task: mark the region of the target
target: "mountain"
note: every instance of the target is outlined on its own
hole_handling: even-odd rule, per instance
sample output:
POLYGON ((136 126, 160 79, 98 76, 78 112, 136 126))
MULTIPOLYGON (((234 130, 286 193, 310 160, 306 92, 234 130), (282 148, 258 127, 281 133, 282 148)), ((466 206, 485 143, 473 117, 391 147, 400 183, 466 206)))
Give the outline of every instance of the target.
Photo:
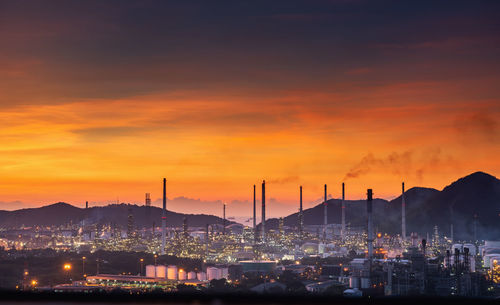
MULTIPOLYGON (((62 202, 38 208, 32 208, 13 211, 0 211, 0 227, 4 228, 20 226, 22 224, 26 226, 48 226, 52 225, 59 226, 71 223, 76 224, 83 221, 87 224, 102 223, 100 224, 113 223, 126 228, 129 212, 133 215, 134 223, 138 228, 147 227, 152 227, 153 221, 158 227, 161 223, 161 219, 162 209, 157 207, 150 207, 127 204, 115 204, 106 206, 83 209, 62 202)), ((173 212, 167 210, 167 227, 181 227, 185 216, 190 227, 203 227, 207 224, 222 224, 223 220, 216 216, 200 214, 185 214, 173 212)), ((225 221, 228 225, 235 223, 231 221, 225 221)))
POLYGON ((451 184, 427 200, 424 209, 421 214, 428 216, 422 223, 427 228, 434 223, 441 222, 445 232, 449 234, 451 225, 453 223, 454 235, 459 237, 472 238, 474 233, 474 220, 476 215, 477 219, 477 236, 480 238, 493 237, 497 239, 500 237, 500 180, 493 176, 482 172, 477 172, 460 179, 451 184))
MULTIPOLYGON (((452 183, 441 191, 430 188, 415 187, 405 191, 407 235, 414 231, 424 236, 428 233, 432 234, 434 226, 438 226, 438 231, 450 237, 451 226, 453 222, 454 239, 472 239, 474 235, 474 215, 476 215, 476 234, 479 239, 498 239, 500 235, 500 180, 493 176, 482 172, 476 172, 452 183)), ((389 201, 378 199, 373 200, 373 215, 375 231, 396 234, 401 234, 401 196, 389 201)), ((366 200, 346 200, 346 223, 352 226, 366 226, 366 200)), ((318 225, 323 224, 323 205, 320 204, 312 208, 304 210, 304 225, 318 225)), ((341 199, 331 199, 327 201, 328 207, 328 223, 341 223, 341 199)), ((298 226, 298 212, 284 218, 284 225, 294 227, 298 226)), ((276 229, 278 225, 278 219, 268 219, 265 228, 276 229)))

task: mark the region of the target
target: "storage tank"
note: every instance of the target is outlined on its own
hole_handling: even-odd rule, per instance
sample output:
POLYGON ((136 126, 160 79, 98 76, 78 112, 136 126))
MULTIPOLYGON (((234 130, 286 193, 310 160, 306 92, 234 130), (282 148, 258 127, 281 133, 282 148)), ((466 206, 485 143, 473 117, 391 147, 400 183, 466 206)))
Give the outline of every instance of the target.
POLYGON ((349 278, 349 282, 350 288, 360 288, 359 277, 352 276, 349 278))
POLYGON ((371 284, 370 282, 370 278, 361 278, 361 289, 366 289, 370 288, 371 284))
POLYGON ((179 269, 178 274, 178 279, 181 280, 186 280, 187 278, 187 274, 183 269, 179 269))
POLYGON ((156 277, 156 269, 154 265, 146 265, 146 277, 156 277))
POLYGON ((156 277, 159 278, 166 278, 166 276, 167 268, 163 265, 157 265, 155 269, 156 269, 156 277))
POLYGON ((464 244, 463 247, 464 249, 467 248, 469 249, 469 255, 470 257, 474 257, 476 254, 476 246, 472 244, 464 244))
POLYGON ((451 253, 453 254, 455 253, 455 249, 458 249, 460 252, 461 254, 463 251, 463 245, 461 244, 454 244, 451 249, 451 253))
POLYGON ((221 277, 220 271, 219 268, 213 267, 207 267, 207 279, 210 281, 214 279, 220 279, 221 277))
POLYGON ((228 273, 228 268, 226 267, 222 268, 220 268, 221 274, 221 278, 223 278, 228 279, 229 271, 228 273))
POLYGON ((193 280, 197 279, 197 277, 196 272, 190 271, 192 272, 188 272, 187 275, 187 279, 189 280, 193 280))
POLYGON ((204 272, 198 272, 197 275, 197 279, 200 281, 206 281, 207 279, 207 274, 204 272))
POLYGON ((177 266, 173 265, 169 265, 167 271, 167 279, 172 280, 177 280, 178 273, 178 269, 177 266))

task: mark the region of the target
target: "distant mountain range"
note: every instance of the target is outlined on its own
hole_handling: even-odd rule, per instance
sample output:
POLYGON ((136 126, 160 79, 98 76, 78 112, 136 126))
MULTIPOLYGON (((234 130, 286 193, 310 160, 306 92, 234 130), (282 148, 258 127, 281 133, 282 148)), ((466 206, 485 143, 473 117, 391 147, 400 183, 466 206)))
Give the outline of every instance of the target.
MULTIPOLYGON (((129 214, 133 214, 134 224, 138 228, 148 227, 152 227, 154 222, 157 226, 161 226, 161 219, 162 209, 157 207, 148 207, 122 203, 99 207, 93 207, 86 209, 73 206, 62 202, 38 208, 33 208, 10 211, 0 211, 0 228, 17 227, 21 225, 28 226, 49 226, 53 225, 57 226, 66 225, 70 223, 77 224, 83 221, 87 224, 99 223, 104 224, 112 223, 120 226, 126 228, 129 214)), ((203 227, 207 224, 223 224, 223 219, 212 215, 196 214, 185 214, 167 211, 167 227, 181 227, 185 216, 190 227, 203 227)), ((231 221, 226 221, 227 225, 235 223, 231 221)))
MULTIPOLYGON (((482 172, 476 172, 452 183, 441 191, 430 188, 415 187, 405 191, 407 235, 415 231, 423 236, 427 233, 432 235, 434 226, 438 226, 439 232, 450 236, 452 223, 455 239, 472 239, 474 235, 474 218, 477 217, 476 234, 479 239, 500 239, 500 180, 493 176, 482 172)), ((373 199, 373 211, 374 225, 377 232, 401 233, 401 196, 390 201, 379 199, 373 199)), ((352 226, 366 226, 366 200, 346 200, 346 222, 352 226)), ((323 203, 312 208, 304 210, 304 225, 319 225, 323 223, 323 203)), ((328 203, 328 223, 341 223, 341 199, 329 199, 328 203)), ((284 225, 294 227, 298 226, 298 212, 284 218, 284 225)), ((278 222, 277 218, 266 220, 266 228, 278 228, 278 222)))
MULTIPOLYGON (((472 239, 474 232, 474 217, 477 216, 477 238, 482 239, 500 239, 500 180, 484 172, 476 172, 452 183, 441 191, 430 188, 413 187, 405 192, 407 233, 418 232, 423 236, 427 233, 432 234, 434 226, 438 226, 439 232, 449 236, 452 223, 454 227, 454 238, 459 239, 472 239)), ((161 223, 161 208, 140 206, 127 204, 117 204, 86 209, 78 208, 66 203, 58 203, 47 206, 13 211, 0 211, 0 228, 16 227, 22 224, 29 226, 65 225, 69 223, 79 223, 84 220, 87 224, 94 223, 114 223, 126 228, 129 211, 134 216, 134 222, 137 227, 151 227, 154 221, 158 227, 161 223)), ((374 226, 377 232, 385 232, 394 234, 401 233, 401 195, 393 200, 373 199, 374 226)), ((202 227, 208 224, 222 224, 222 219, 216 216, 200 214, 184 214, 167 211, 167 227, 181 227, 185 216, 190 227, 202 227)), ((366 200, 346 200, 346 223, 354 227, 366 227, 366 200)), ((323 223, 323 205, 320 204, 312 208, 304 210, 304 224, 309 225, 319 225, 323 223)), ((328 202, 328 223, 341 223, 341 200, 331 198, 328 202)), ((284 217, 284 225, 292 227, 298 227, 298 212, 284 217)), ((273 218, 266 221, 266 229, 278 228, 278 219, 273 218)), ((226 221, 228 225, 236 222, 226 221)))

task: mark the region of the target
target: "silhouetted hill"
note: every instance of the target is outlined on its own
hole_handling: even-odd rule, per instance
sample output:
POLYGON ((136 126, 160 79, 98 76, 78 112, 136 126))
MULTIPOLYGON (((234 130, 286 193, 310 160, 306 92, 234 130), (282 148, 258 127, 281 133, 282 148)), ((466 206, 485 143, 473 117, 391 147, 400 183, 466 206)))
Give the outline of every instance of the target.
POLYGON ((428 229, 435 224, 441 224, 440 226, 448 235, 450 232, 450 226, 453 222, 454 231, 454 235, 460 238, 465 238, 469 239, 473 237, 473 231, 474 215, 477 215, 477 233, 479 238, 493 237, 500 238, 500 180, 493 176, 482 172, 477 172, 460 179, 454 182, 427 200, 421 215, 427 216, 423 219, 419 219, 424 227, 428 229))
MULTIPOLYGON (((13 211, 0 211, 0 228, 14 227, 22 225, 29 226, 45 226, 56 225, 54 226, 66 225, 70 223, 77 224, 83 221, 87 224, 100 223, 113 223, 126 228, 129 212, 133 215, 135 226, 140 228, 145 227, 152 227, 153 221, 158 227, 161 223, 161 208, 155 207, 150 207, 127 204, 115 204, 106 206, 83 209, 61 202, 38 208, 32 208, 13 211)), ((167 227, 181 227, 185 216, 189 226, 200 227, 210 224, 222 224, 222 219, 216 216, 200 214, 185 214, 173 212, 167 210, 167 227)), ((235 222, 227 221, 228 225, 235 222)))
MULTIPOLYGON (((451 224, 453 218, 454 234, 454 239, 472 239, 474 230, 474 215, 477 215, 477 237, 483 239, 500 237, 500 180, 493 176, 482 172, 476 172, 454 182, 440 191, 430 188, 414 187, 405 192, 407 228, 408 235, 412 232, 419 232, 423 237, 427 233, 432 234, 434 226, 438 226, 439 231, 449 236, 451 224)), ((401 196, 389 201, 378 199, 374 199, 373 209, 375 230, 395 234, 401 234, 401 196)), ((366 226, 366 200, 346 200, 346 224, 353 226, 366 226)), ((320 204, 312 208, 304 210, 304 224, 309 225, 318 225, 323 223, 323 205, 320 204)), ((328 204, 328 223, 341 223, 341 199, 329 199, 328 204)), ((298 212, 284 218, 284 225, 294 227, 298 226, 298 212)), ((266 223, 266 227, 275 230, 278 226, 278 219, 269 219, 266 223)))

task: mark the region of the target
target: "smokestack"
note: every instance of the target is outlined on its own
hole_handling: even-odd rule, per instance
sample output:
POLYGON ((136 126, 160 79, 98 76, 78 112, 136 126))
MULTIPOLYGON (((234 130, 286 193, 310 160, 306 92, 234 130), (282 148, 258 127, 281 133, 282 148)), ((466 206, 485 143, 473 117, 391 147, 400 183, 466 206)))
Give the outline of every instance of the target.
POLYGON ((368 189, 367 192, 367 234, 368 252, 368 256, 370 267, 370 279, 371 277, 371 267, 373 255, 373 233, 372 212, 372 206, 373 194, 372 189, 368 189))
POLYGON ((88 209, 88 201, 86 201, 86 209, 88 209))
POLYGON ((345 185, 346 184, 342 183, 342 193, 341 212, 341 236, 343 240, 345 237, 346 230, 345 227, 345 185))
POLYGON ((257 239, 256 219, 256 186, 254 183, 253 188, 253 223, 254 239, 254 243, 256 243, 257 239))
POLYGON ((223 235, 225 235, 226 221, 226 203, 224 203, 223 206, 223 235))
POLYGON ((473 243, 476 244, 477 242, 477 221, 478 215, 476 214, 474 214, 473 231, 473 243))
POLYGON ((404 182, 402 182, 402 239, 405 240, 406 238, 406 211, 405 194, 405 189, 404 182))
POLYGON ((327 220, 327 184, 325 184, 324 187, 324 220, 323 235, 323 239, 325 242, 326 238, 327 220))
POLYGON ((265 243, 266 241, 265 222, 266 221, 265 214, 265 180, 263 180, 262 185, 262 225, 262 242, 265 243))
POLYGON ((450 230, 451 234, 450 235, 452 236, 450 236, 452 243, 454 240, 454 232, 453 223, 451 223, 450 226, 450 230))
POLYGON ((205 239, 205 246, 206 258, 208 258, 209 250, 209 225, 207 222, 206 226, 205 239))
POLYGON ((301 241, 303 237, 303 209, 302 192, 302 186, 300 186, 300 195, 299 212, 299 234, 301 241))
POLYGON ((165 255, 166 237, 166 178, 163 178, 163 199, 162 218, 162 242, 161 255, 165 255))

